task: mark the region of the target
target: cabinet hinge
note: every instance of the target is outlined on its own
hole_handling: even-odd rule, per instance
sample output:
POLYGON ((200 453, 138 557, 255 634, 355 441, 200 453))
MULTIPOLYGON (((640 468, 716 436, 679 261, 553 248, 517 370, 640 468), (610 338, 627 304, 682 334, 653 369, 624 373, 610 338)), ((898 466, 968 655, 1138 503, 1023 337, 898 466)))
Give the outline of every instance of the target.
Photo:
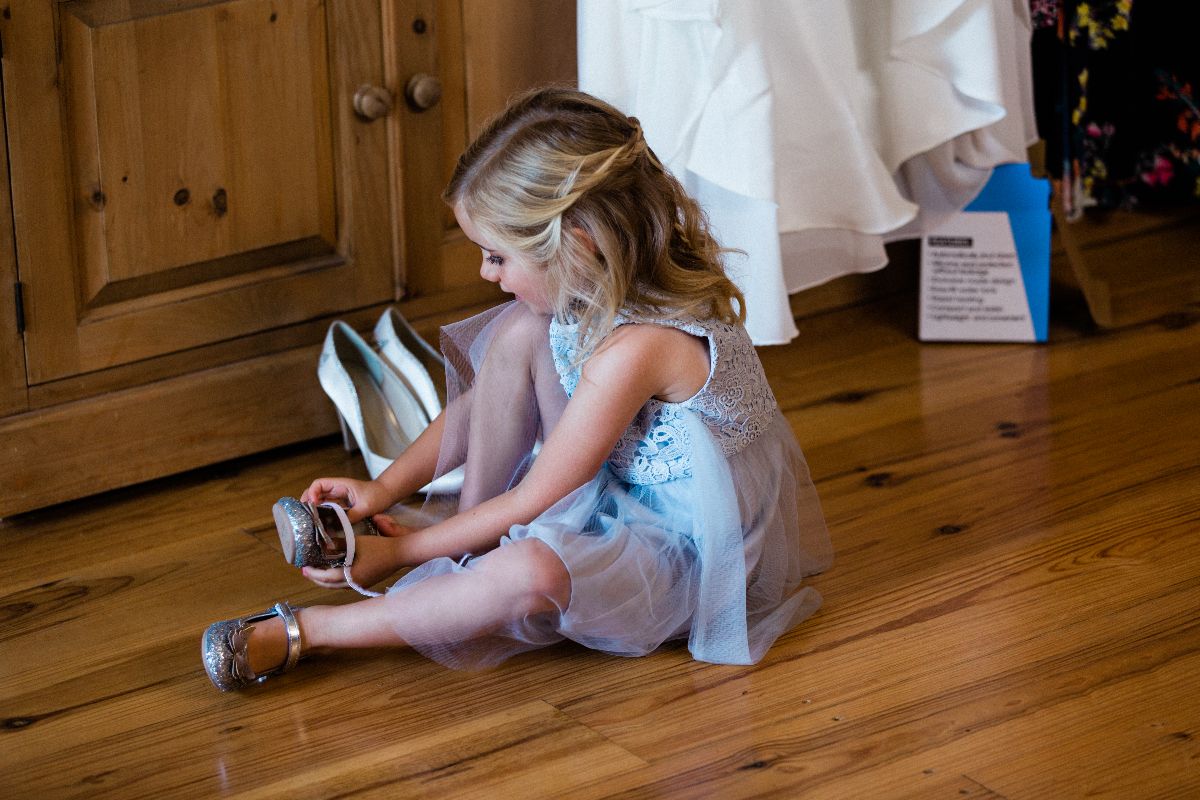
POLYGON ((23 294, 23 283, 17 280, 14 284, 15 303, 17 334, 23 335, 26 327, 25 320, 25 314, 23 294))

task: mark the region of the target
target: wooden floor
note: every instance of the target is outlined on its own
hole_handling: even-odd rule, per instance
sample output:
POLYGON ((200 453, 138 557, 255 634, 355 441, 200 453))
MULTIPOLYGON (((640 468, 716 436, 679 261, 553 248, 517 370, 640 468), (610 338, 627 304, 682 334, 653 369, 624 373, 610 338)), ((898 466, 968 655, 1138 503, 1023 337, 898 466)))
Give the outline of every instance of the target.
POLYGON ((1108 333, 1059 322, 1049 346, 921 345, 914 341, 911 296, 804 320, 796 344, 763 351, 768 374, 809 456, 835 543, 838 562, 815 582, 825 597, 824 608, 751 668, 697 664, 678 646, 632 661, 563 646, 527 655, 486 673, 456 674, 408 653, 375 652, 305 662, 293 673, 244 694, 218 694, 201 670, 197 643, 208 622, 265 608, 279 598, 307 604, 328 597, 302 580, 278 554, 269 506, 318 474, 362 469, 336 442, 300 447, 1 522, 0 795, 13 798, 134 797, 741 798, 1200 798, 1200 309, 1108 333))

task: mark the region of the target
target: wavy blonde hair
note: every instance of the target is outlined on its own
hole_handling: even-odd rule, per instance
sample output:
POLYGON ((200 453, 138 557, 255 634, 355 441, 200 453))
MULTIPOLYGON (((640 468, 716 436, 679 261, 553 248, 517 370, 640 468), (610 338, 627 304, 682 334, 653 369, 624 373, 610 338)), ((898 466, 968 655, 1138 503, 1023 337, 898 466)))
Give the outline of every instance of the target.
POLYGON ((524 254, 548 270, 555 312, 562 319, 578 319, 581 353, 592 350, 612 329, 617 312, 663 318, 690 316, 744 323, 744 296, 723 270, 722 249, 711 234, 705 214, 648 147, 638 121, 595 97, 566 88, 545 88, 520 95, 488 125, 461 156, 442 198, 451 206, 460 205, 472 222, 500 244, 524 254))

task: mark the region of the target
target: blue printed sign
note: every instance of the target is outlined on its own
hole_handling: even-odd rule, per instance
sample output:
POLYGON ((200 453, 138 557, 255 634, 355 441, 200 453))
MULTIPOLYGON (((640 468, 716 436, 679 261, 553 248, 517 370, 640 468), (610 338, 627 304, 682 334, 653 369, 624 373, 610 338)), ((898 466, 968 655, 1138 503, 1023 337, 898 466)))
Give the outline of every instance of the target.
POLYGON ((962 212, 926 235, 922 240, 920 338, 927 341, 1046 341, 1048 324, 1050 231, 1049 182, 1031 177, 1028 164, 1008 164, 997 167, 978 197, 962 212))

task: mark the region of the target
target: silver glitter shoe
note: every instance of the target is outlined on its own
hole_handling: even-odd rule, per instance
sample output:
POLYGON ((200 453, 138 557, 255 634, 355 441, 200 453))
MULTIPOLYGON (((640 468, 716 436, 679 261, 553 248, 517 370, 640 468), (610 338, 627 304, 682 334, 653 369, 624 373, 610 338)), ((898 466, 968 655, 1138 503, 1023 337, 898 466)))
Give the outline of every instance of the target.
MULTIPOLYGON (((346 533, 348 522, 342 509, 332 504, 305 503, 290 497, 283 497, 273 507, 273 514, 285 559, 295 567, 311 566, 321 568, 342 567, 346 565, 351 539, 346 533)), ((349 527, 353 535, 378 535, 378 528, 369 520, 364 520, 349 527)))
POLYGON ((273 609, 245 617, 213 623, 206 630, 202 638, 201 651, 206 671, 213 684, 222 691, 231 691, 262 682, 270 677, 291 670, 300 659, 301 647, 300 629, 294 611, 285 600, 276 604, 273 609), (247 646, 249 634, 255 624, 269 619, 278 615, 284 622, 287 635, 287 656, 281 665, 260 675, 253 672, 249 665, 247 646))

